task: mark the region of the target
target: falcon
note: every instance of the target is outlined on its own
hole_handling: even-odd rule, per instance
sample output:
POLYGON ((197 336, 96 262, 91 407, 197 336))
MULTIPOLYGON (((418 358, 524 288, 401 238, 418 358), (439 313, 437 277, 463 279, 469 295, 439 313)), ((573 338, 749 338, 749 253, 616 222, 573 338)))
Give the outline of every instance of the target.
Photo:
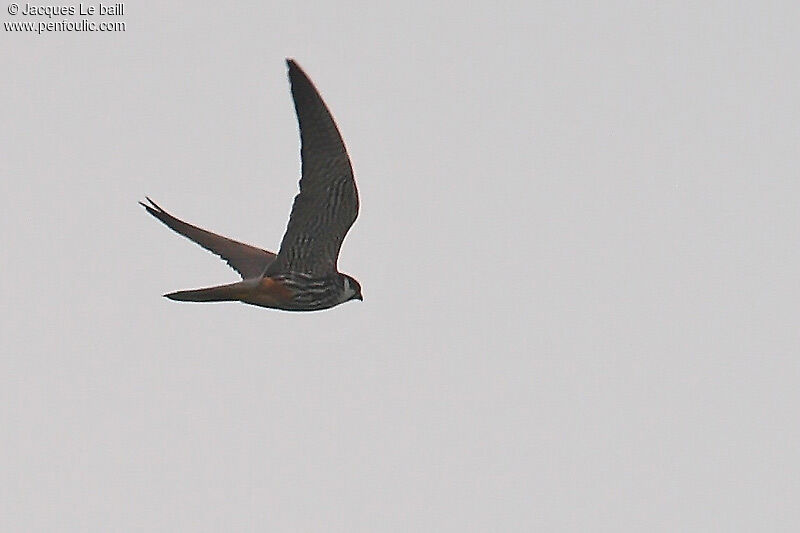
POLYGON ((301 177, 287 227, 277 254, 221 236, 187 223, 171 215, 148 197, 147 203, 139 202, 149 213, 173 230, 224 259, 243 279, 238 282, 206 288, 173 292, 163 296, 175 301, 196 302, 236 301, 263 307, 292 311, 313 311, 326 309, 354 299, 363 300, 360 285, 356 279, 338 271, 337 262, 342 242, 358 215, 359 201, 351 164, 341 136, 329 110, 312 82, 295 61, 287 58, 288 72, 301 138, 301 177))

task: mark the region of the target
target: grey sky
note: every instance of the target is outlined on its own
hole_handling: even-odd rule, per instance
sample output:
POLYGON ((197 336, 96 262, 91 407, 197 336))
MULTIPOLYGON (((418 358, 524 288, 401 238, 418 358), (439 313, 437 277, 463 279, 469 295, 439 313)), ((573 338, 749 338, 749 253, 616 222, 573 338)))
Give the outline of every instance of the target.
MULTIPOLYGON (((0 100, 4 109, 0 140, 2 246, 0 375, 0 531, 796 531, 798 526, 800 360, 799 195, 798 6, 793 3, 579 3, 499 7, 493 1, 450 8, 448 3, 269 4, 257 7, 126 1, 125 33, 0 33, 0 100), (299 179, 299 141, 284 61, 293 56, 316 83, 338 122, 353 161, 363 209, 343 246, 339 267, 362 282, 364 299, 321 313, 292 314, 236 304, 190 305, 161 299, 161 293, 233 281, 238 277, 220 260, 163 227, 136 204, 146 194, 178 217, 224 235, 273 250, 279 245, 299 179)), ((4 3, 1 21, 45 20, 8 14, 4 3)))

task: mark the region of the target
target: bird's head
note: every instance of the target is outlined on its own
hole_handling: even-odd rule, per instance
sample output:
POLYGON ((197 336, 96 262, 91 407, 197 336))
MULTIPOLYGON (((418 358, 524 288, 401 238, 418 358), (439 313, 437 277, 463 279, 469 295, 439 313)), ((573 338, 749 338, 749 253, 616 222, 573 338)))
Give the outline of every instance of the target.
POLYGON ((344 301, 355 299, 363 301, 363 298, 359 282, 350 276, 342 273, 343 282, 344 286, 344 301))

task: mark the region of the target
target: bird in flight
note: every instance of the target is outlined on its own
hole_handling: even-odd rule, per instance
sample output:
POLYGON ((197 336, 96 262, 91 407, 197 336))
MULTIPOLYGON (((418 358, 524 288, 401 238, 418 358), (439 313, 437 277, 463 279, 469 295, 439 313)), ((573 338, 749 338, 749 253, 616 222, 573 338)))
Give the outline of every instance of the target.
POLYGON ((342 242, 358 215, 359 201, 351 164, 339 131, 327 107, 310 79, 293 60, 287 59, 288 73, 300 131, 302 164, 299 194, 295 197, 287 228, 277 254, 212 233, 173 217, 149 198, 149 204, 139 202, 148 212, 170 228, 224 259, 243 278, 239 282, 207 288, 174 292, 164 295, 171 300, 197 302, 238 301, 253 305, 290 311, 310 311, 326 309, 354 299, 363 300, 360 285, 354 278, 338 271, 337 261, 342 242))

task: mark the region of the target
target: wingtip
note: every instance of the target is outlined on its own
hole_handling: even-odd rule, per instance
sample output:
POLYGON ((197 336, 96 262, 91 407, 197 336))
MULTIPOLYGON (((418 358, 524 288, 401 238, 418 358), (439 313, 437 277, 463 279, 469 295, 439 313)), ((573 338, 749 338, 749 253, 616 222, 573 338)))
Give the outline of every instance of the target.
POLYGON ((295 59, 291 58, 286 58, 286 63, 288 68, 289 74, 293 77, 298 74, 305 75, 301 66, 297 63, 295 59))

